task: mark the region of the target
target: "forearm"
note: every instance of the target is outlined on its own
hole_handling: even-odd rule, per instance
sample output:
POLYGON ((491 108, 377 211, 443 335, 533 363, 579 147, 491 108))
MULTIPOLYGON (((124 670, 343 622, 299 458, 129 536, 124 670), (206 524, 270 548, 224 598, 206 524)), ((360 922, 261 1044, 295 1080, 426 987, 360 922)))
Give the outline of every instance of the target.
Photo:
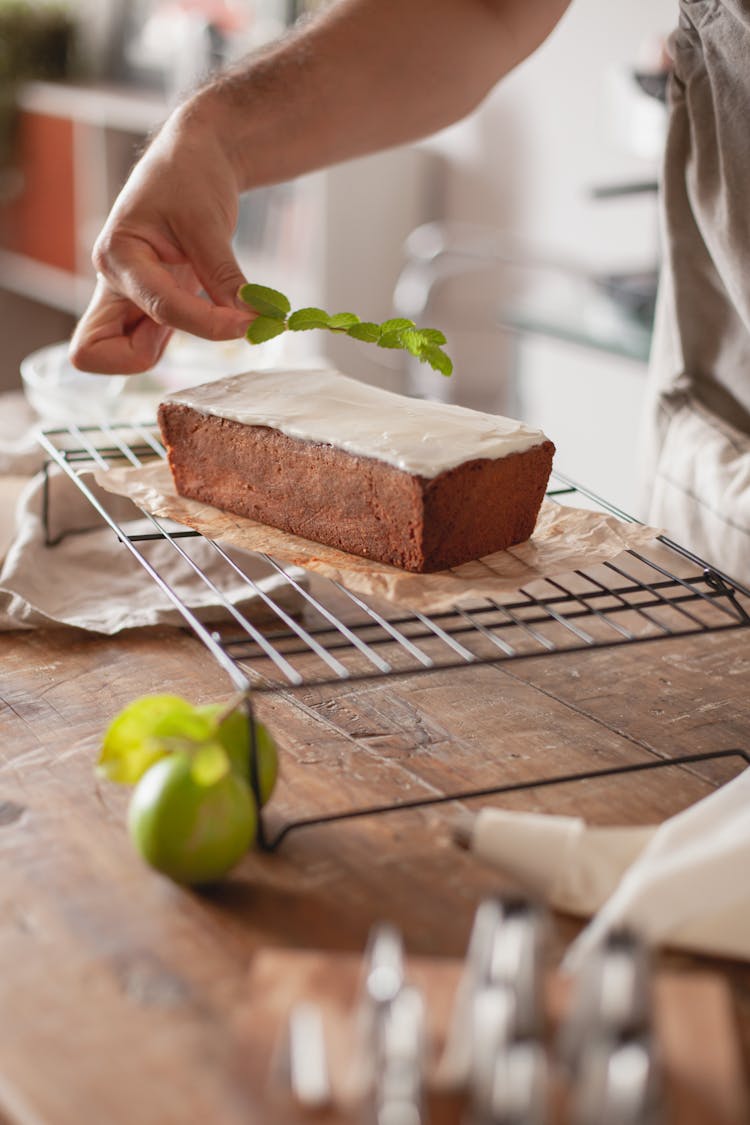
POLYGON ((293 178, 326 165, 422 137, 468 114, 499 79, 539 45, 563 13, 570 0, 342 0, 279 43, 211 82, 172 114, 127 181, 94 248, 93 260, 99 277, 96 291, 71 340, 72 361, 85 370, 116 373, 142 371, 157 361, 175 327, 211 339, 230 339, 244 334, 252 313, 236 296, 244 278, 231 246, 240 190, 293 178))
POLYGON ((213 129, 235 169, 240 190, 286 179, 340 161, 417 139, 456 121, 470 112, 499 80, 543 41, 571 0, 341 0, 328 11, 265 52, 241 64, 196 95, 180 110, 180 124, 213 129))

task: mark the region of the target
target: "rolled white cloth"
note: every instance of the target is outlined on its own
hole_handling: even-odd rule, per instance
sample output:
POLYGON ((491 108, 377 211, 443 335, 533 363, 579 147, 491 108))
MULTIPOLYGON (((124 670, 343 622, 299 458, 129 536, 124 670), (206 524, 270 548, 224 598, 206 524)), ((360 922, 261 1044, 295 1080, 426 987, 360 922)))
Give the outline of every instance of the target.
POLYGON ((482 809, 468 832, 471 851, 514 877, 518 882, 559 910, 585 916, 596 915, 569 950, 564 967, 573 971, 611 928, 628 924, 651 942, 719 956, 750 960, 750 769, 660 826, 642 828, 590 827, 578 818, 482 809))

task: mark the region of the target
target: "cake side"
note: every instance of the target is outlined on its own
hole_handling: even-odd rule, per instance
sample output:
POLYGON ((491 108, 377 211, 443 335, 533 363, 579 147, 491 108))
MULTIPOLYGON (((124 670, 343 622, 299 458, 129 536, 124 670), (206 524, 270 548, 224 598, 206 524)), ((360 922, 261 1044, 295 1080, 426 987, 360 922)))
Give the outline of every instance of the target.
POLYGON ((351 553, 416 572, 435 571, 500 550, 531 536, 549 474, 554 447, 548 440, 524 452, 497 459, 474 458, 431 479, 411 474, 382 461, 353 454, 329 444, 299 440, 267 426, 250 426, 175 402, 167 401, 159 407, 159 421, 176 489, 182 495, 351 553))
POLYGON ((200 412, 179 404, 167 402, 160 405, 158 417, 176 490, 181 495, 357 555, 416 571, 422 570, 423 490, 419 479, 384 463, 348 453, 332 446, 295 439, 268 427, 252 426, 200 412))
POLYGON ((533 532, 550 475, 555 446, 547 440, 525 452, 512 454, 502 459, 475 459, 425 482, 423 523, 424 529, 422 571, 432 571, 444 569, 503 550, 529 539, 533 532))

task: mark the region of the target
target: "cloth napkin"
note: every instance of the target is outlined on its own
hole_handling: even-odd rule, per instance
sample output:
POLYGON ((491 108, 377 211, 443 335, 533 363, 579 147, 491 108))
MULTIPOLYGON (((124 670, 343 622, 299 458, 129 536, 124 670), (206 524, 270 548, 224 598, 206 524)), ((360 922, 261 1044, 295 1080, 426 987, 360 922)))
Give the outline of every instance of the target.
POLYGON ((35 437, 36 416, 21 393, 12 392, 0 395, 0 479, 9 476, 27 477, 35 473, 43 466, 44 454, 35 437))
MULTIPOLYGON (((49 477, 49 530, 54 546, 46 546, 43 516, 43 453, 34 436, 31 412, 20 395, 0 396, 0 631, 66 624, 109 635, 130 627, 163 624, 184 624, 184 619, 66 474, 54 466, 49 477)), ((217 596, 165 540, 141 547, 148 559, 175 592, 203 620, 216 621, 227 617, 228 612, 217 596)), ((181 540, 182 547, 232 604, 256 623, 272 615, 259 595, 205 541, 181 540)), ((232 556, 249 579, 292 613, 300 606, 301 597, 279 572, 251 553, 232 550, 232 556)), ((114 518, 124 523, 129 534, 154 532, 153 524, 129 501, 104 493, 87 473, 83 478, 114 518)), ((304 580, 304 571, 290 567, 286 569, 295 580, 304 580)))
POLYGON ((591 828, 580 819, 484 808, 471 823, 468 833, 469 848, 477 855, 514 877, 519 883, 561 911, 594 918, 569 950, 563 968, 575 971, 610 929, 627 924, 652 943, 750 961, 750 769, 708 796, 658 826, 643 828, 591 828))

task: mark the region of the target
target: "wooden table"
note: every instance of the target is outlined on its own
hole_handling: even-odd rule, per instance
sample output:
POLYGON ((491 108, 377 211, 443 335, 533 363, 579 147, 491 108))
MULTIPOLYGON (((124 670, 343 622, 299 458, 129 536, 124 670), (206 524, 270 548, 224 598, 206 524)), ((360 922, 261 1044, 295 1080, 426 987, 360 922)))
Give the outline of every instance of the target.
MULTIPOLYGON (((266 945, 360 950, 373 921, 387 917, 399 923, 411 953, 462 954, 477 900, 503 884, 499 876, 457 849, 450 839, 456 806, 358 820, 293 832, 276 855, 251 854, 224 886, 206 895, 180 889, 143 866, 127 839, 124 822, 127 792, 96 779, 93 768, 101 732, 111 716, 136 695, 155 690, 178 691, 197 702, 227 697, 227 680, 198 642, 180 631, 161 629, 102 639, 66 630, 0 636, 0 754, 0 838, 2 906, 0 913, 0 1110, 13 1125, 236 1124, 276 1120, 264 1110, 264 1091, 249 1076, 242 1017, 248 1006, 248 971, 254 950, 266 945)), ((750 748, 750 636, 740 631, 561 657, 263 696, 257 708, 282 745, 283 782, 274 801, 274 820, 445 790, 729 747, 750 748)), ((506 795, 503 807, 585 815, 593 823, 647 824, 671 815, 738 772, 739 763, 724 761, 506 795)), ((717 969, 731 982, 745 1053, 750 1058, 750 967, 673 955, 669 964, 717 969)), ((557 926, 557 951, 574 936, 579 924, 561 917, 557 926)))

